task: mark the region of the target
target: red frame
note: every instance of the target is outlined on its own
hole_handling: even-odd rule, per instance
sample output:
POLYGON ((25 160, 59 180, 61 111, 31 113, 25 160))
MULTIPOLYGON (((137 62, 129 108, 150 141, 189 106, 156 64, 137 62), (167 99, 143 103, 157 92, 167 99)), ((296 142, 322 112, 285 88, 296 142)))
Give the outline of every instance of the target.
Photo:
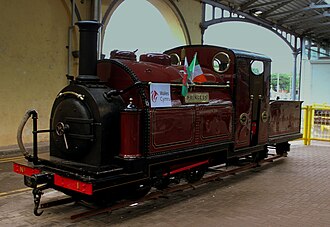
POLYGON ((13 163, 13 171, 19 174, 21 174, 27 176, 31 176, 36 174, 40 174, 41 172, 41 170, 36 168, 31 167, 24 165, 16 163, 13 163))
POLYGON ((90 195, 94 194, 93 193, 93 185, 90 183, 83 182, 78 180, 76 180, 61 176, 57 174, 54 174, 54 185, 64 188, 68 189, 85 194, 90 195))

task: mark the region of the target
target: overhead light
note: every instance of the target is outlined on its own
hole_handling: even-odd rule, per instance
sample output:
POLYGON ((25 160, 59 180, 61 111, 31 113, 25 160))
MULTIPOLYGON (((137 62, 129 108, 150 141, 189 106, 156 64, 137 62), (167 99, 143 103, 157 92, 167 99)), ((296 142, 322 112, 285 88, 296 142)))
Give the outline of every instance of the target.
MULTIPOLYGON (((258 10, 252 14, 256 15, 254 16, 258 16, 263 13, 261 10, 258 10)), ((329 0, 329 1, 330 1, 330 0, 329 0)))

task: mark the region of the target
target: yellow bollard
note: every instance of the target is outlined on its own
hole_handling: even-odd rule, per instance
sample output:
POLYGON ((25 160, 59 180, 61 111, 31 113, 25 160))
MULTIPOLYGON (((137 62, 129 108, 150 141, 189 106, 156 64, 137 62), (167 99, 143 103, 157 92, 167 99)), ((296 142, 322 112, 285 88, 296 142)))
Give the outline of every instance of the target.
POLYGON ((307 145, 310 145, 311 143, 311 134, 312 126, 312 122, 314 118, 313 115, 314 115, 313 112, 314 109, 316 109, 311 106, 309 106, 308 113, 308 124, 307 139, 307 145))
POLYGON ((308 144, 307 140, 308 142, 308 114, 309 106, 307 106, 303 108, 305 110, 304 117, 304 128, 303 135, 304 145, 307 145, 308 144))

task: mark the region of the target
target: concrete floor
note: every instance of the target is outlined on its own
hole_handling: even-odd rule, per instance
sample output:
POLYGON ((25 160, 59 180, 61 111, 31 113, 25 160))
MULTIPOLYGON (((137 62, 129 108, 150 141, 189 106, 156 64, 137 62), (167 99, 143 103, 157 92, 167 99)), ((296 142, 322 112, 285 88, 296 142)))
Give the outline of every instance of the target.
MULTIPOLYGON (((287 158, 261 168, 254 169, 237 175, 226 178, 222 181, 210 183, 193 190, 175 193, 167 199, 159 199, 155 201, 150 201, 135 207, 128 207, 109 214, 103 214, 87 219, 71 221, 70 216, 87 210, 87 208, 74 204, 64 205, 47 209, 41 217, 36 217, 32 215, 33 203, 31 192, 24 192, 0 197, 0 226, 112 226, 228 226, 330 226, 330 146, 326 143, 315 143, 311 146, 303 146, 300 141, 292 143, 292 149, 287 158)), ((44 195, 43 200, 45 201, 57 196, 58 192, 50 191, 44 195)))

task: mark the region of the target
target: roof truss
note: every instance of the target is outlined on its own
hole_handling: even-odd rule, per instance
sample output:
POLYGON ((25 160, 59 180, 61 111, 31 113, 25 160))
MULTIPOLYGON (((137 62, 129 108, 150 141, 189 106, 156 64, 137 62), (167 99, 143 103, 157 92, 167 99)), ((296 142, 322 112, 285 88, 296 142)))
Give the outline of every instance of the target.
POLYGON ((273 27, 293 34, 298 37, 303 37, 308 36, 307 38, 312 39, 313 42, 316 42, 330 46, 330 32, 327 28, 330 24, 330 5, 324 0, 268 0, 208 0, 208 1, 225 5, 229 7, 234 12, 236 12, 240 15, 249 15, 255 23, 266 24, 266 27, 273 27))

